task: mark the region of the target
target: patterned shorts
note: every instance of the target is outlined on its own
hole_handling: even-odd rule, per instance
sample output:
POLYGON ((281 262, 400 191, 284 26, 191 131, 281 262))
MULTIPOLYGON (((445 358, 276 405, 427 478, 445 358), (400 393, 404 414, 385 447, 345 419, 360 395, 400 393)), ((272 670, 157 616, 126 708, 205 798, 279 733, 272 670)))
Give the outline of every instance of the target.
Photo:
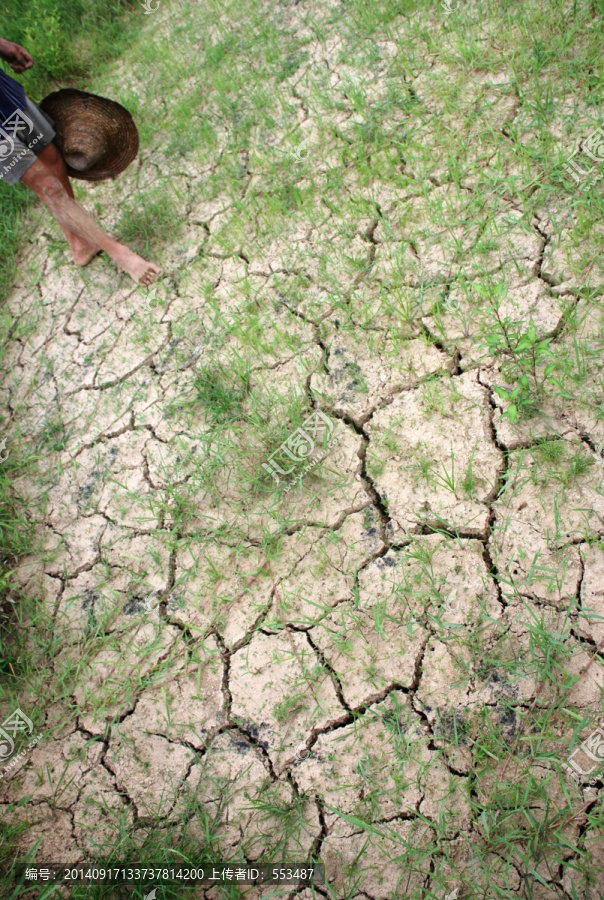
POLYGON ((55 137, 54 122, 27 97, 24 112, 16 112, 0 123, 0 179, 11 185, 16 183, 35 161, 36 157, 55 137))

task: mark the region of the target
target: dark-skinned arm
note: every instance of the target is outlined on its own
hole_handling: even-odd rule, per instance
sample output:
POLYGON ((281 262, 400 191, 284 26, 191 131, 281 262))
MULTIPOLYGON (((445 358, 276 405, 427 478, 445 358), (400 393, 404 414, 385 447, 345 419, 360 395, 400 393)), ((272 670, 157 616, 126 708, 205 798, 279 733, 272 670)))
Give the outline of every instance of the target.
POLYGON ((21 46, 0 37, 0 58, 4 60, 8 63, 15 73, 20 74, 33 66, 33 60, 30 54, 21 46))

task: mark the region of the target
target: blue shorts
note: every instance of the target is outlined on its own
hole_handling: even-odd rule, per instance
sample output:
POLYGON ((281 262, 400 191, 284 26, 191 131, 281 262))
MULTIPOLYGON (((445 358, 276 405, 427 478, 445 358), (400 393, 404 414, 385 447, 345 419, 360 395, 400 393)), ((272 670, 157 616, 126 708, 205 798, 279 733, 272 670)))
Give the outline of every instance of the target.
POLYGON ((16 112, 0 124, 0 179, 11 185, 16 183, 35 161, 37 155, 55 138, 54 122, 27 97, 24 112, 16 112))

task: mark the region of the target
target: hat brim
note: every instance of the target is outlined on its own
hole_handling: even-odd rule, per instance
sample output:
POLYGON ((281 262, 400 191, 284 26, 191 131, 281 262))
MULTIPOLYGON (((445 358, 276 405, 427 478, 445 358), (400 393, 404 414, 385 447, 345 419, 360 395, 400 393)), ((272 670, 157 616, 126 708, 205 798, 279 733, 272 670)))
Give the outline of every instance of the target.
POLYGON ((112 178, 124 171, 137 156, 139 147, 139 138, 137 129, 131 114, 120 104, 115 101, 73 88, 66 88, 51 93, 40 102, 39 107, 53 120, 59 149, 62 150, 64 136, 68 131, 70 123, 77 118, 80 126, 87 117, 97 125, 101 123, 105 132, 107 148, 102 157, 86 170, 75 170, 66 163, 67 170, 70 177, 88 181, 99 181, 112 178))

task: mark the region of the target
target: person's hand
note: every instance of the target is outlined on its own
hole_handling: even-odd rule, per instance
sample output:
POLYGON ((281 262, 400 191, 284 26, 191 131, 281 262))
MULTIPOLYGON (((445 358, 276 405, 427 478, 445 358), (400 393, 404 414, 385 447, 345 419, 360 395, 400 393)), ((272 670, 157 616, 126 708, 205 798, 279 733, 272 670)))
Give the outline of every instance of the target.
POLYGON ((12 42, 0 38, 0 58, 4 59, 8 63, 15 73, 20 74, 33 66, 33 60, 30 54, 21 46, 12 42))

